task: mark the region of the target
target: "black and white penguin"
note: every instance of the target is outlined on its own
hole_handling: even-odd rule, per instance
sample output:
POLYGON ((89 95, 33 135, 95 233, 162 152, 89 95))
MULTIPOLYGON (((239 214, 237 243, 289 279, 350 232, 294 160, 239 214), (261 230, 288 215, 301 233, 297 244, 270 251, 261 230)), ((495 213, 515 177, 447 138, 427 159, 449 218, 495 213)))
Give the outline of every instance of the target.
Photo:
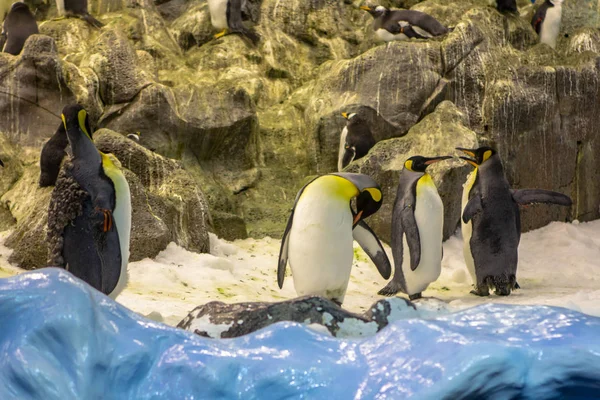
POLYGON ((208 0, 209 11, 211 16, 211 24, 217 29, 222 30, 214 38, 218 38, 230 33, 238 33, 246 37, 255 45, 259 42, 260 36, 252 30, 245 27, 242 21, 242 2, 245 0, 208 0))
POLYGON ((349 281, 353 258, 353 241, 356 240, 369 256, 383 277, 387 280, 391 273, 391 264, 379 240, 363 220, 378 211, 383 201, 381 189, 373 179, 363 174, 343 173, 333 173, 316 178, 302 188, 298 193, 285 230, 280 251, 277 275, 279 288, 283 286, 286 268, 288 261, 292 270, 295 288, 298 295, 316 295, 325 297, 340 304, 343 302, 349 281), (356 197, 356 213, 352 208, 349 202, 356 197))
POLYGON ((431 16, 422 12, 411 10, 391 10, 382 6, 378 6, 374 8, 369 6, 360 6, 361 9, 369 12, 374 17, 373 27, 376 34, 380 39, 387 42, 397 40, 405 40, 413 38, 425 39, 445 34, 449 31, 441 23, 431 16))
POLYGON ((40 157, 40 172, 39 187, 46 187, 55 185, 61 166, 62 161, 66 155, 66 149, 68 145, 68 140, 64 123, 61 122, 56 132, 43 146, 40 157))
POLYGON ((341 171, 353 161, 361 158, 366 155, 371 148, 376 144, 375 140, 366 121, 361 118, 355 113, 348 114, 343 112, 342 115, 347 121, 346 127, 342 131, 340 138, 340 143, 338 157, 338 171, 341 171))
POLYGON ((111 157, 98 151, 91 138, 89 121, 86 111, 80 105, 72 105, 64 108, 62 118, 72 152, 70 173, 82 189, 90 195, 84 201, 81 214, 64 229, 63 257, 67 270, 100 291, 114 298, 125 288, 127 279, 127 265, 129 257, 129 244, 131 225, 131 203, 129 186, 121 170, 116 166, 111 157))
POLYGON ((532 19, 531 24, 538 35, 540 39, 540 43, 544 43, 555 49, 560 30, 562 15, 562 6, 563 0, 546 0, 537 10, 532 19))
POLYGON ((518 10, 516 0, 496 0, 496 7, 499 12, 504 13, 514 13, 518 12, 518 10))
POLYGON ((461 223, 463 236, 463 246, 465 261, 475 287, 471 293, 481 296, 488 296, 490 288, 495 288, 496 295, 509 295, 513 289, 519 288, 516 279, 518 259, 518 248, 521 233, 519 205, 542 203, 570 206, 572 202, 568 196, 553 191, 534 189, 511 190, 508 182, 505 177, 501 160, 495 150, 489 147, 481 147, 477 149, 456 148, 473 158, 459 157, 475 167, 474 171, 468 176, 463 190, 461 223))
POLYGON ((423 291, 438 278, 441 272, 444 209, 443 204, 432 178, 426 171, 427 166, 453 157, 447 156, 428 158, 420 156, 414 156, 406 160, 401 174, 392 216, 392 252, 394 260, 394 277, 384 288, 379 291, 380 295, 392 296, 400 291, 408 295, 410 300, 420 298, 423 291))
POLYGON ((2 29, 2 37, 3 45, 0 45, 2 51, 10 54, 17 55, 21 52, 26 41, 31 35, 40 33, 35 18, 29 9, 27 5, 21 2, 17 2, 13 4, 4 21, 2 29))
POLYGON ((100 28, 105 25, 99 21, 91 15, 88 11, 88 4, 87 0, 56 0, 56 3, 59 15, 69 17, 77 17, 82 19, 89 23, 92 26, 96 28, 100 28))

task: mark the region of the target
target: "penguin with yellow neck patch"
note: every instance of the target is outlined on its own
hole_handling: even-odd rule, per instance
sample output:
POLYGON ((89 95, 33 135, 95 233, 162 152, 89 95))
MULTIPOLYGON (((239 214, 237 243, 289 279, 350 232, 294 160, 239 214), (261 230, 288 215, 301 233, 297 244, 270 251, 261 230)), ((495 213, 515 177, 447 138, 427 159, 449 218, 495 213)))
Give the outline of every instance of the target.
POLYGON ((392 252, 394 260, 394 277, 384 288, 379 291, 380 295, 391 296, 401 291, 409 296, 410 300, 421 298, 421 292, 425 290, 431 282, 436 281, 441 272, 444 211, 443 204, 436 187, 431 177, 426 171, 427 167, 435 163, 451 158, 447 156, 428 158, 420 156, 413 156, 406 160, 402 171, 392 214, 392 252), (404 250, 408 248, 407 257, 404 250))
POLYGON ((551 191, 538 189, 529 189, 511 190, 504 173, 502 163, 496 151, 488 146, 475 149, 456 148, 471 157, 459 157, 475 167, 474 171, 468 176, 463 190, 461 227, 463 235, 463 246, 465 261, 475 287, 470 293, 481 296, 487 296, 491 287, 497 295, 510 295, 512 290, 519 288, 516 279, 518 259, 518 248, 521 233, 519 205, 542 203, 569 206, 573 203, 567 195, 551 191))
POLYGON ((123 174, 110 157, 98 151, 91 138, 91 132, 87 112, 79 105, 72 105, 64 108, 61 116, 64 124, 72 154, 70 173, 75 180, 88 195, 82 206, 82 211, 64 231, 63 257, 68 271, 100 291, 114 298, 126 287, 131 223, 131 203, 129 186, 123 174))
POLYGON ((303 187, 298 194, 282 239, 277 275, 279 288, 283 286, 285 271, 288 261, 292 270, 295 288, 298 295, 316 295, 325 297, 341 305, 344 299, 350 276, 353 258, 353 241, 356 240, 369 256, 384 279, 388 279, 391 273, 391 264, 379 240, 363 219, 378 211, 383 201, 381 189, 373 179, 363 174, 345 173, 333 173, 318 177, 303 187), (351 201, 356 197, 356 212, 351 208, 351 201))

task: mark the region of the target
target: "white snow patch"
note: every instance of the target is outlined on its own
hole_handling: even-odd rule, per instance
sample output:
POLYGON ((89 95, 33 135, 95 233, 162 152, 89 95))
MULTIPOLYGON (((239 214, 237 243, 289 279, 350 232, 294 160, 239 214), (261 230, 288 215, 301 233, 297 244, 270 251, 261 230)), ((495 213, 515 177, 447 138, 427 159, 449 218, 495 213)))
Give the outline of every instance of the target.
POLYGON ((332 336, 329 330, 324 326, 320 324, 316 323, 312 323, 305 326, 308 326, 306 327, 312 330, 320 333, 325 334, 329 336, 332 336))
POLYGON ((221 338, 221 334, 229 330, 233 326, 233 322, 226 324, 215 324, 210 321, 210 317, 208 314, 203 316, 192 321, 189 330, 193 332, 197 330, 206 332, 211 338, 221 338))
POLYGON ((377 333, 378 329, 377 323, 373 322, 365 322, 361 320, 353 318, 345 318, 342 322, 338 324, 339 329, 336 336, 339 338, 358 337, 371 336, 377 333))

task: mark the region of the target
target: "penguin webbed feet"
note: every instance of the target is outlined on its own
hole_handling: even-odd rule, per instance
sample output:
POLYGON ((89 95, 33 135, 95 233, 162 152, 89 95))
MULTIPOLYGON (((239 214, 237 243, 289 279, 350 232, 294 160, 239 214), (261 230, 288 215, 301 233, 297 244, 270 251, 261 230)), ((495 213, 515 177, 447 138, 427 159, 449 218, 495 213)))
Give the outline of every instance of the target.
POLYGON ((415 294, 409 295, 409 300, 413 301, 414 300, 421 299, 422 297, 422 293, 420 292, 415 294))
POLYGON ((224 36, 229 32, 227 31, 229 30, 225 29, 220 32, 214 35, 214 39, 216 39, 220 38, 224 36))

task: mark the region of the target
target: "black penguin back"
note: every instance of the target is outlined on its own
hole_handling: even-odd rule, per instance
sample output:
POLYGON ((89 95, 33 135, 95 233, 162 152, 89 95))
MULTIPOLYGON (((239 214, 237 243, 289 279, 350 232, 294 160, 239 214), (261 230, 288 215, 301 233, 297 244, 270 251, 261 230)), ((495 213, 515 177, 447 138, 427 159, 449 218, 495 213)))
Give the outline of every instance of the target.
POLYGON ((66 131, 63 123, 61 121, 60 125, 55 133, 45 145, 43 146, 40 158, 40 175, 39 186, 44 187, 53 186, 57 179, 61 166, 61 164, 66 154, 66 149, 68 142, 66 131))
POLYGON ((16 2, 11 8, 5 19, 3 26, 3 31, 6 36, 4 45, 2 51, 10 54, 17 55, 21 52, 27 39, 34 34, 38 34, 39 30, 35 18, 29 9, 27 5, 21 2, 16 2))

